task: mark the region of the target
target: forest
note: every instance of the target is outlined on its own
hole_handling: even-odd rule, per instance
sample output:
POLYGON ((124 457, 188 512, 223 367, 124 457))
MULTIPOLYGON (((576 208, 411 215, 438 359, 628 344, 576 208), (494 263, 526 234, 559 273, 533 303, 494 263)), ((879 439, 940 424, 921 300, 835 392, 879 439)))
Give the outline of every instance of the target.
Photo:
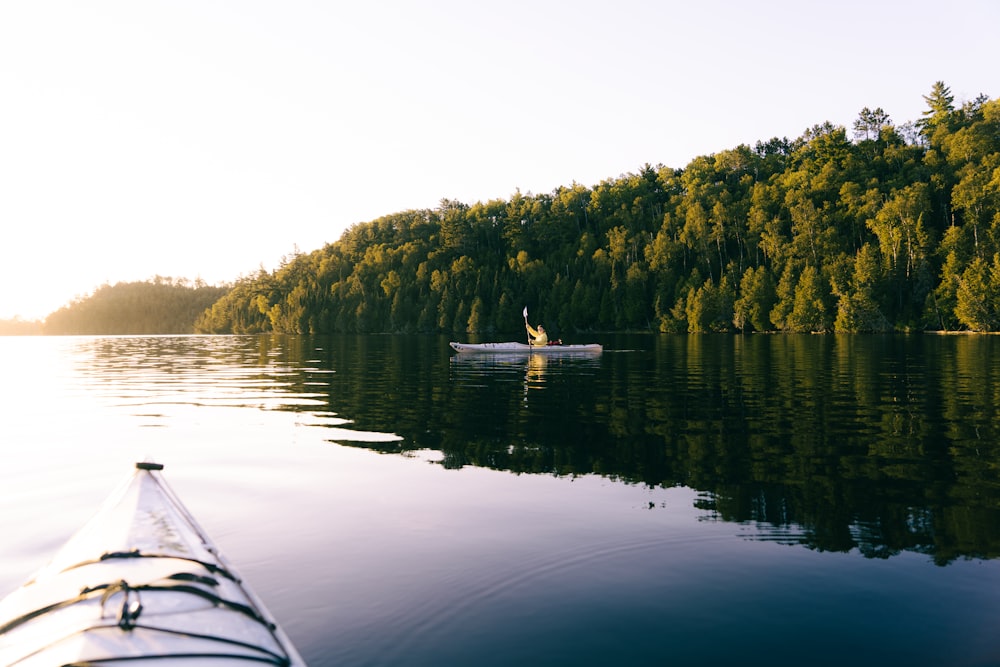
POLYGON ((850 129, 827 122, 808 128, 798 139, 774 138, 695 158, 684 169, 648 165, 591 187, 573 183, 547 194, 515 193, 507 199, 470 204, 444 198, 436 209, 402 211, 348 228, 338 240, 310 253, 293 252, 273 271, 260 270, 222 288, 165 279, 108 286, 51 314, 44 323, 0 322, 0 333, 95 334, 160 333, 466 333, 484 336, 521 330, 523 307, 555 337, 588 331, 714 332, 795 332, 1000 331, 1000 101, 983 96, 957 104, 947 84, 938 81, 923 98, 927 105, 920 118, 897 125, 882 108, 863 108, 850 129))
POLYGON ((850 130, 827 122, 810 128, 795 140, 774 138, 695 158, 683 169, 649 166, 589 188, 573 182, 548 194, 514 193, 508 200, 468 203, 444 199, 435 210, 409 210, 350 227, 339 240, 318 250, 286 257, 279 268, 244 277, 197 319, 195 330, 208 333, 461 332, 488 335, 522 328, 522 308, 556 335, 586 331, 731 332, 872 332, 938 330, 997 331, 1000 327, 1000 103, 983 95, 958 105, 946 84, 937 81, 923 98, 928 106, 919 119, 898 125, 880 108, 863 108, 850 130))

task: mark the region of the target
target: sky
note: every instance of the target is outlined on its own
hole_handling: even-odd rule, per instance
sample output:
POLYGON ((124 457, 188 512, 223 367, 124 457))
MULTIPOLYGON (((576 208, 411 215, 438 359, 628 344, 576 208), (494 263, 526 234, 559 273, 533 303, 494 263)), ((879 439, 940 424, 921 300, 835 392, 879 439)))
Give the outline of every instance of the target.
POLYGON ((465 0, 271 0, 5 0, 0 3, 0 318, 39 319, 105 284, 166 277, 218 284, 279 266, 283 258, 337 241, 347 227, 402 210, 436 208, 443 198, 473 203, 508 198, 516 192, 541 194, 576 183, 589 187, 649 165, 684 168, 693 158, 776 137, 798 138, 808 128, 827 121, 850 129, 862 108, 883 108, 897 125, 920 118, 934 82, 945 81, 959 103, 981 95, 1000 97, 1000 69, 995 48, 1000 3, 993 0, 850 0, 835 2, 716 0, 515 0, 472 2, 465 0))

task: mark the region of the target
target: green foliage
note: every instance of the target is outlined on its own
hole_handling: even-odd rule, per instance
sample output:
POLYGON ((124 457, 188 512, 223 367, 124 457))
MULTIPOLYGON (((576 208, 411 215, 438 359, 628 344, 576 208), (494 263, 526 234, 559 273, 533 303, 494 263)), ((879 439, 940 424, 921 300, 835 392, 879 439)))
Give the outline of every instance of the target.
POLYGON ((763 331, 769 330, 772 326, 769 315, 776 302, 776 294, 774 282, 766 266, 748 267, 741 279, 739 287, 740 296, 734 304, 734 312, 733 323, 736 328, 742 331, 750 330, 763 331))
POLYGON ((824 282, 814 266, 808 265, 803 270, 795 286, 794 291, 792 309, 787 318, 787 329, 794 332, 824 332, 830 329, 829 312, 827 305, 828 295, 824 282))
POLYGON ((925 98, 929 109, 918 122, 897 126, 880 107, 862 109, 849 137, 846 129, 828 122, 815 125, 794 141, 776 138, 693 159, 684 169, 649 166, 589 188, 575 183, 541 195, 517 192, 508 199, 471 204, 442 199, 437 209, 404 211, 349 228, 337 242, 308 254, 297 254, 278 269, 242 279, 198 320, 197 330, 208 332, 441 332, 494 334, 520 332, 523 305, 556 337, 588 330, 737 331, 885 331, 895 329, 998 329, 991 263, 1000 249, 1000 102, 981 97, 957 107, 948 87, 938 81, 925 98))
POLYGON ((838 300, 838 307, 834 327, 834 331, 847 333, 870 332, 885 332, 891 330, 891 325, 882 312, 876 298, 882 275, 882 268, 879 261, 878 252, 872 244, 865 244, 858 252, 853 265, 853 273, 848 279, 833 280, 833 288, 838 300))
POLYGON ((733 292, 725 276, 717 287, 711 278, 697 288, 691 287, 685 306, 689 332, 723 332, 731 329, 733 317, 733 292))
POLYGON ((956 291, 956 301, 955 314, 961 324, 974 331, 995 331, 1000 329, 1000 254, 996 254, 990 264, 980 257, 975 258, 963 272, 956 291))

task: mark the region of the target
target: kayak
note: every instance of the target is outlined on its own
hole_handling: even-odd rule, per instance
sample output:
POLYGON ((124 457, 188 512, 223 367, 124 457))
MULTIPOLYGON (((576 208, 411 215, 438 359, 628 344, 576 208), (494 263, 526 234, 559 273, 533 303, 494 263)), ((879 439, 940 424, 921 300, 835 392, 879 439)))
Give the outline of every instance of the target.
POLYGON ((600 344, 564 345, 558 344, 532 346, 524 343, 512 342, 498 342, 492 343, 470 344, 455 342, 449 342, 450 346, 458 352, 499 353, 552 354, 570 354, 575 353, 596 354, 601 353, 603 349, 600 344))
POLYGON ((306 665, 281 628, 176 497, 161 475, 162 464, 137 462, 135 470, 87 524, 29 582, 0 601, 0 664, 20 667, 113 664, 170 666, 264 664, 294 667, 306 665))

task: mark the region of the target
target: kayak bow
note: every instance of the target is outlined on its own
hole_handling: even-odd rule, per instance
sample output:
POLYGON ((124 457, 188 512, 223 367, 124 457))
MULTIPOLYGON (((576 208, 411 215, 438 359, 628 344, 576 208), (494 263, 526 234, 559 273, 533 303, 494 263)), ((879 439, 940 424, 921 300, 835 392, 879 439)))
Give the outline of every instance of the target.
POLYGON ((161 464, 138 463, 134 472, 94 516, 32 580, 0 601, 0 664, 24 667, 59 665, 99 665, 126 661, 135 665, 233 665, 249 663, 296 667, 306 665, 257 596, 247 587, 161 477, 161 464))

